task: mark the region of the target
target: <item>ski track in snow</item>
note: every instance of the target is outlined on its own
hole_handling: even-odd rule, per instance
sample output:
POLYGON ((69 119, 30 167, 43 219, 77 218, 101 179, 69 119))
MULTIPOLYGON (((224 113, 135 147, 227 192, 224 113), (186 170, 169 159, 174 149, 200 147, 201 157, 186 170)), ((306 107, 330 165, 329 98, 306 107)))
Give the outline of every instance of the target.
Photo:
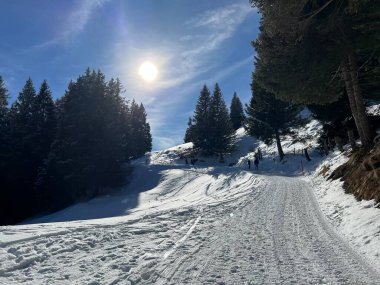
POLYGON ((208 168, 172 169, 163 172, 159 183, 160 191, 152 190, 155 195, 150 210, 138 208, 128 216, 119 218, 113 223, 93 222, 46 224, 10 227, 4 227, 3 232, 10 235, 14 231, 27 230, 33 234, 24 239, 0 243, 0 284, 215 284, 378 284, 379 274, 356 253, 334 230, 327 222, 320 210, 309 181, 304 178, 253 174, 242 170, 220 171, 208 168))

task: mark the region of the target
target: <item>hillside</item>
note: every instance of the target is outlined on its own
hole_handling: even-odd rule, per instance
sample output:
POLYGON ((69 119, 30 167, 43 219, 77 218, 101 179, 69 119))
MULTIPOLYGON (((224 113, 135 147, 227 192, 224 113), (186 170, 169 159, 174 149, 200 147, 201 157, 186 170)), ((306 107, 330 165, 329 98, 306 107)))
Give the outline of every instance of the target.
POLYGON ((379 210, 374 208, 373 201, 356 202, 352 196, 345 194, 339 181, 326 181, 319 173, 328 164, 330 172, 348 159, 336 151, 323 159, 314 151, 309 152, 313 161, 308 163, 299 153, 300 149, 306 146, 314 147, 320 126, 317 121, 312 121, 304 127, 296 130, 296 137, 285 137, 283 143, 286 159, 280 163, 274 152, 275 148, 245 135, 243 129, 237 130, 238 146, 237 151, 225 157, 225 162, 199 157, 195 166, 184 163, 183 154, 189 152, 192 147, 191 143, 152 153, 134 162, 133 179, 118 193, 75 205, 53 214, 32 219, 20 225, 0 227, 0 257, 3 261, 0 266, 0 283, 17 284, 24 282, 31 284, 51 283, 60 284, 207 284, 263 283, 268 282, 324 283, 331 284, 364 282, 368 284, 380 277, 374 268, 380 268, 379 210), (264 158, 259 166, 259 171, 248 170, 247 159, 252 159, 253 152, 258 146, 262 149, 264 158))

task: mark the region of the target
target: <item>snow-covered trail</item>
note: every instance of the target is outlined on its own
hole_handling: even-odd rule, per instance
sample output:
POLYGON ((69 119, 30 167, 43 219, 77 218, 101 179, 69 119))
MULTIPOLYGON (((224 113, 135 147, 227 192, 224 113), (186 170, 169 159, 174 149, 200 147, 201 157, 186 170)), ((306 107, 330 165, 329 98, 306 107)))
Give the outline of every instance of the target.
POLYGON ((169 258, 164 266, 159 266, 160 273, 156 284, 303 284, 378 284, 379 274, 359 257, 339 236, 327 223, 320 211, 309 183, 298 178, 273 176, 268 178, 269 182, 260 195, 252 195, 239 207, 234 209, 228 218, 229 207, 221 208, 209 213, 193 238, 201 241, 191 248, 184 246, 169 258), (225 217, 221 219, 216 217, 225 217))
POLYGON ((127 216, 118 218, 69 223, 30 225, 5 228, 5 232, 18 234, 22 230, 36 233, 26 238, 0 244, 0 284, 100 284, 319 284, 376 284, 380 278, 379 274, 348 246, 328 224, 320 211, 309 181, 299 177, 257 175, 241 170, 234 170, 202 168, 194 169, 164 169, 159 184, 145 195, 149 198, 127 216))

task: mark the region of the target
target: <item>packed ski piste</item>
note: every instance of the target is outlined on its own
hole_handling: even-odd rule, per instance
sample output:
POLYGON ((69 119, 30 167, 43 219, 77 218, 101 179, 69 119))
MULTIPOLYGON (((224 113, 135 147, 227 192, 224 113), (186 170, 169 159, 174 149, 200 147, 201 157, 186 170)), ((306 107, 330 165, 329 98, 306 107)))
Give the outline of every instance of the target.
POLYGON ((380 284, 380 212, 373 201, 357 201, 352 195, 344 193, 341 180, 326 180, 329 173, 348 159, 349 146, 342 152, 335 150, 323 157, 316 151, 316 141, 322 124, 312 119, 304 126, 295 130, 296 136, 286 136, 282 141, 285 157, 281 162, 278 157, 275 144, 269 146, 254 138, 246 135, 243 127, 237 130, 237 150, 221 159, 198 157, 190 162, 185 155, 193 148, 192 142, 164 150, 149 153, 134 162, 133 179, 117 193, 77 204, 55 213, 30 219, 18 225, 0 227, 0 284, 216 284, 380 284), (300 151, 308 146, 311 161, 307 161, 300 151), (253 165, 259 149, 261 154, 257 168, 253 165))

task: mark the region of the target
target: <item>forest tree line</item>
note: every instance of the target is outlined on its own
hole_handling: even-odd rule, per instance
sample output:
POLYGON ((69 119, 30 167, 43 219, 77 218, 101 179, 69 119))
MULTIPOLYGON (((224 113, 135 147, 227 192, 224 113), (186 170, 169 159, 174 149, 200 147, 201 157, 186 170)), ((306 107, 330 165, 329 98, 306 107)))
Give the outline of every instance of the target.
POLYGON ((2 78, 0 77, 0 194, 0 224, 13 224, 38 213, 54 211, 79 201, 87 200, 124 184, 130 172, 129 161, 142 155, 152 149, 152 139, 146 113, 143 105, 127 101, 122 97, 123 89, 119 80, 112 79, 107 82, 103 73, 88 70, 69 84, 64 96, 54 102, 48 83, 44 80, 37 93, 30 77, 13 104, 8 108, 8 92, 2 78))

